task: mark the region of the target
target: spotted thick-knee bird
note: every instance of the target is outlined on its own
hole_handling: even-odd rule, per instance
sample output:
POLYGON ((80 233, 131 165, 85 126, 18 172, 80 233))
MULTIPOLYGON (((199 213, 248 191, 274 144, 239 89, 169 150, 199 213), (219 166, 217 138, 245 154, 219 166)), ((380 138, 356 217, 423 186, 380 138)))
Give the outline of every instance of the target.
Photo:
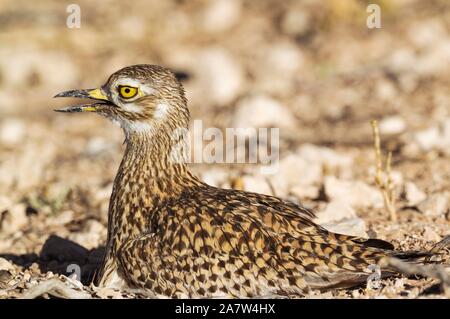
MULTIPOLYGON (((183 87, 171 71, 163 67, 152 65, 133 65, 113 73, 103 86, 97 89, 65 91, 56 97, 73 97, 91 99, 93 103, 67 107, 57 110, 64 112, 94 112, 119 123, 126 135, 126 149, 114 182, 108 214, 108 231, 105 257, 96 279, 97 285, 122 289, 135 288, 165 297, 235 297, 303 295, 312 289, 329 289, 349 287, 362 284, 374 272, 370 265, 378 264, 385 256, 415 261, 427 257, 429 253, 395 251, 391 244, 378 239, 367 239, 332 233, 313 222, 313 213, 301 206, 276 197, 230 189, 222 189, 207 185, 191 173, 185 161, 185 138, 190 117, 183 87)), ((382 276, 394 273, 389 267, 383 267, 382 276)))

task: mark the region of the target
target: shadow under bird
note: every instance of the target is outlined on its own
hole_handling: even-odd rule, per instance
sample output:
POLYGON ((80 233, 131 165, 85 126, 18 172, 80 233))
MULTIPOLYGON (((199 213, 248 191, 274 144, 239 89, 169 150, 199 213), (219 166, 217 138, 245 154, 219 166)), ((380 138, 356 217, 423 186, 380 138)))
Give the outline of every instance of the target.
POLYGON ((170 70, 156 65, 133 65, 115 72, 101 88, 86 90, 74 90, 61 93, 55 97, 73 97, 93 100, 93 103, 66 107, 56 110, 62 112, 94 112, 119 123, 126 135, 126 149, 114 182, 108 213, 108 231, 105 257, 96 277, 96 285, 121 289, 136 289, 161 297, 186 298, 217 297, 248 297, 305 295, 312 289, 322 290, 351 287, 363 284, 373 272, 371 265, 380 264, 382 277, 398 273, 387 260, 402 260, 407 263, 422 263, 438 252, 397 252, 390 243, 376 239, 368 239, 332 233, 313 222, 314 214, 300 205, 272 196, 209 186, 193 175, 184 161, 175 159, 183 158, 182 148, 177 147, 182 140, 174 131, 188 128, 189 113, 183 87, 170 70))

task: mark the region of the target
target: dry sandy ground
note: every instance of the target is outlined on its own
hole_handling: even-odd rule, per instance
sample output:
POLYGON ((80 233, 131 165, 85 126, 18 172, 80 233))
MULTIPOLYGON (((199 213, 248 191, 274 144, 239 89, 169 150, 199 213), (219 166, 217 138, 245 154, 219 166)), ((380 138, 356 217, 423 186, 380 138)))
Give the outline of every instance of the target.
MULTIPOLYGON (((55 94, 66 89, 99 87, 114 70, 130 64, 150 63, 168 66, 183 75, 193 119, 203 119, 203 128, 247 126, 280 128, 279 170, 272 176, 264 176, 256 165, 193 164, 193 169, 211 184, 268 193, 302 203, 318 212, 318 221, 333 230, 392 241, 400 249, 427 249, 450 233, 450 90, 450 3, 446 1, 380 1, 382 12, 382 29, 370 30, 366 27, 366 6, 363 1, 181 1, 135 1, 132 7, 124 2, 109 1, 102 6, 80 0, 82 23, 80 30, 65 27, 66 5, 58 1, 41 1, 38 8, 32 2, 13 0, 0 3, 0 173, 0 298, 20 297, 37 284, 53 277, 75 287, 77 282, 66 278, 78 265, 81 270, 81 290, 94 297, 131 297, 118 292, 92 289, 88 286, 102 255, 106 235, 107 209, 113 179, 123 151, 123 137, 119 128, 93 115, 60 115, 51 110, 68 102, 50 99, 55 94), (370 122, 373 118, 379 120, 383 152, 392 151, 392 175, 398 221, 391 221, 380 192, 374 182, 375 158, 370 122)), ((379 289, 362 288, 314 294, 310 297, 378 298, 445 298, 449 296, 437 280, 416 277, 384 279, 379 289)))

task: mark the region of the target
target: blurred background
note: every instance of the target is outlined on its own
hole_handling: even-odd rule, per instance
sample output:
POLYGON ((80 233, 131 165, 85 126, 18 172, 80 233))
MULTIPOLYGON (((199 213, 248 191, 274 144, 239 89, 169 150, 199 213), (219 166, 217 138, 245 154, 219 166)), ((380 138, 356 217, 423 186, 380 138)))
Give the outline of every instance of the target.
MULTIPOLYGON (((450 2, 446 0, 394 0, 372 1, 342 0, 288 0, 100 1, 44 1, 0 0, 0 267, 12 275, 0 283, 0 297, 18 293, 42 278, 64 273, 68 262, 82 265, 85 284, 101 256, 106 234, 107 207, 113 179, 123 152, 123 135, 120 129, 100 117, 90 114, 61 115, 51 111, 71 101, 51 99, 55 94, 68 89, 97 87, 105 82, 110 74, 127 65, 144 63, 164 65, 177 72, 185 86, 193 119, 203 119, 203 127, 280 127, 280 171, 272 177, 261 176, 254 165, 194 165, 193 169, 209 184, 273 194, 299 202, 318 211, 318 221, 335 231, 391 240, 399 247, 408 249, 428 247, 450 232, 450 105, 450 2), (373 118, 379 120, 383 151, 393 151, 392 177, 396 188, 398 222, 390 221, 380 193, 373 181, 375 157, 370 122, 373 118), (381 10, 381 28, 369 29, 366 22, 370 14, 366 10, 370 3, 378 4, 381 10), (81 28, 69 28, 66 23, 70 13, 66 10, 72 2, 81 9, 81 28)), ((402 284, 377 292, 390 296, 416 297, 424 292, 428 281, 418 281, 405 288, 402 284)), ((358 297, 371 292, 355 290, 341 293, 348 297, 358 297)))

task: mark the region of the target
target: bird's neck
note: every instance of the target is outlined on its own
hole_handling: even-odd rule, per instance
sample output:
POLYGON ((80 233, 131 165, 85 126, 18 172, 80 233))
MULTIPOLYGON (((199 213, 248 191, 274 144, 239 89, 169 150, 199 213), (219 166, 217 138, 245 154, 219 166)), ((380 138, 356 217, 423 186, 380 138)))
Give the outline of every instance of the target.
POLYGON ((183 157, 185 151, 184 144, 184 139, 174 136, 173 130, 165 128, 148 132, 132 132, 127 135, 125 153, 114 182, 113 191, 110 202, 108 226, 108 237, 114 239, 118 245, 126 239, 150 231, 158 225, 152 225, 153 215, 164 202, 178 196, 189 187, 201 184, 199 180, 191 174, 183 157))

